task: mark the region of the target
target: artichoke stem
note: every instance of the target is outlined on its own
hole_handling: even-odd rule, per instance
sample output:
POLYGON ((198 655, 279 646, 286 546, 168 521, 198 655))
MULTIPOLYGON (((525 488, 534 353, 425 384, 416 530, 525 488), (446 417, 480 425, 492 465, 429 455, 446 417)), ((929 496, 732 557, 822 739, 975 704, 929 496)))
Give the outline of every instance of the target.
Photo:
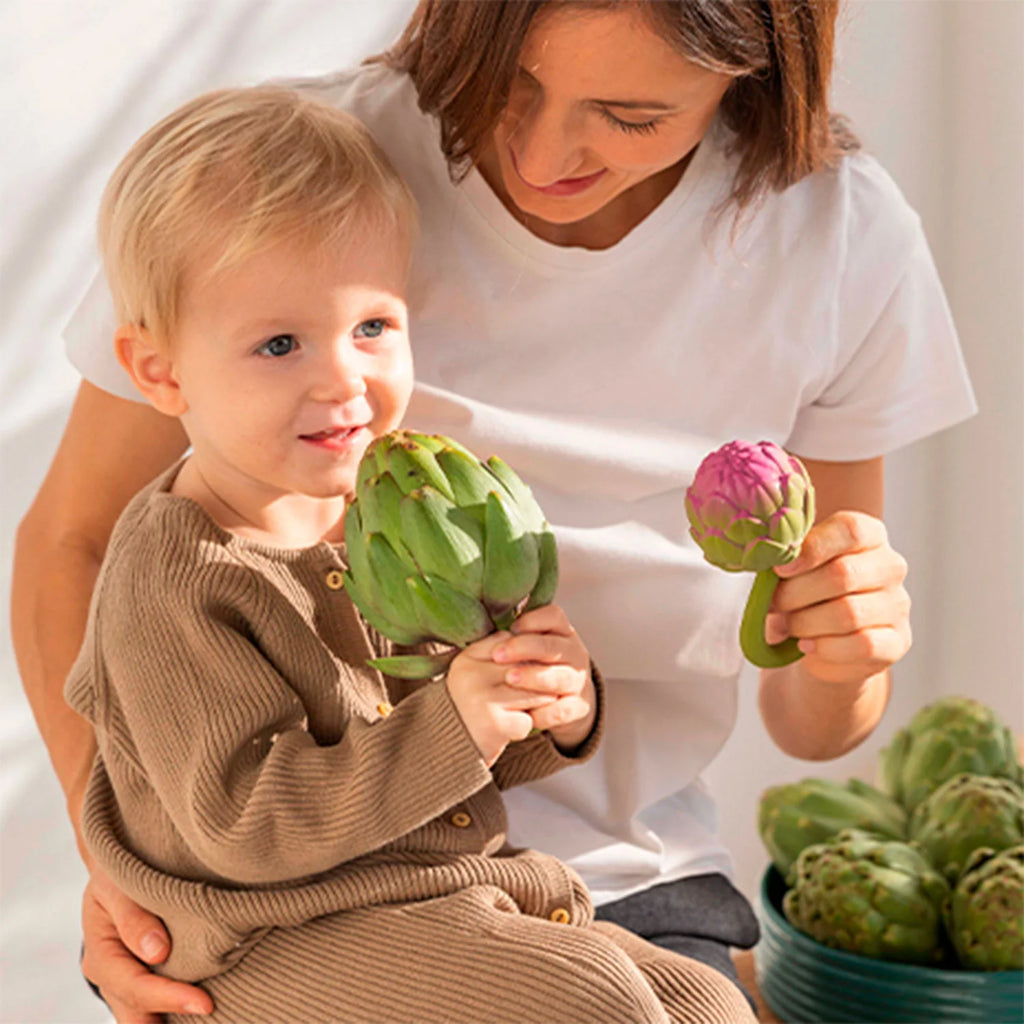
POLYGON ((779 578, 772 568, 757 571, 746 605, 740 627, 740 642, 744 656, 753 664, 762 668, 778 668, 792 663, 803 656, 795 638, 789 638, 775 645, 768 644, 765 639, 765 621, 779 578))

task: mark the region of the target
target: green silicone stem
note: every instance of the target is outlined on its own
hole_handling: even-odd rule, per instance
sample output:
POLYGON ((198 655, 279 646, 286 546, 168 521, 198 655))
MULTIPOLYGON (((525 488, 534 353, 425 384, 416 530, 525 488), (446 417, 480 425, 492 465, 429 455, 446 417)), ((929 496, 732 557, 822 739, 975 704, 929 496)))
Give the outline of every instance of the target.
POLYGON ((757 572, 746 605, 740 627, 740 641, 742 650, 748 661, 761 668, 778 668, 792 663, 803 656, 796 639, 789 638, 773 646, 765 641, 765 621, 779 578, 772 568, 757 572))

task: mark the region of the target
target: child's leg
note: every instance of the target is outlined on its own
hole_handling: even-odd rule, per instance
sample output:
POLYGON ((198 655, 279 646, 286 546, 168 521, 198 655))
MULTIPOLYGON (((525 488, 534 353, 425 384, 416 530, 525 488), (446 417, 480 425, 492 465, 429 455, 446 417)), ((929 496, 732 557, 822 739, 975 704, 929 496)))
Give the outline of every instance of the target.
POLYGON ((637 966, 652 987, 674 1024, 756 1024, 756 1019, 743 992, 720 972, 705 964, 657 946, 610 922, 595 921, 591 928, 619 946, 637 966))
POLYGON ((295 929, 274 929, 233 969, 204 983, 217 1007, 209 1021, 242 1024, 271 1021, 338 1022, 349 1024, 648 1024, 670 1024, 670 1019, 643 974, 619 945, 593 930, 521 914, 509 895, 495 886, 478 886, 442 898, 410 904, 375 907, 322 917, 295 929))

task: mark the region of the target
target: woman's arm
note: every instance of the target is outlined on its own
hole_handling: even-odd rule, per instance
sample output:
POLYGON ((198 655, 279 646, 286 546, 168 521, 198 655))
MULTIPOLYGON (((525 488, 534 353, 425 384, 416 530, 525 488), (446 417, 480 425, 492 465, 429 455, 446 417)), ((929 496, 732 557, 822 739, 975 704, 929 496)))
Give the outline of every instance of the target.
POLYGON ((775 744, 789 755, 809 760, 832 760, 857 746, 875 729, 886 707, 891 689, 890 668, 910 647, 909 597, 903 586, 907 562, 889 546, 882 516, 884 496, 883 458, 842 463, 803 459, 815 486, 818 516, 797 560, 776 570, 781 577, 765 632, 770 643, 791 636, 799 638, 806 656, 786 668, 761 671, 758 706, 765 725, 775 744))
POLYGON ((92 866, 79 834, 80 807, 96 748, 91 726, 64 703, 63 685, 83 638, 91 593, 113 524, 130 497, 185 450, 186 440, 180 425, 144 404, 122 400, 83 381, 74 404, 59 447, 45 479, 16 536, 11 601, 12 636, 22 682, 64 794, 80 851, 93 875, 83 900, 84 973, 98 985, 121 1024, 156 1024, 159 1012, 209 1012, 213 1005, 203 991, 149 973, 138 959, 154 964, 165 959, 171 946, 161 923, 118 891, 102 872, 92 866))
POLYGON ((12 590, 12 636, 22 682, 64 794, 77 838, 80 805, 95 751, 91 726, 64 704, 63 685, 82 642, 92 590, 114 522, 131 497, 186 449, 186 438, 179 424, 144 404, 119 399, 83 381, 71 412, 59 448, 36 498, 20 524, 16 535, 12 590))

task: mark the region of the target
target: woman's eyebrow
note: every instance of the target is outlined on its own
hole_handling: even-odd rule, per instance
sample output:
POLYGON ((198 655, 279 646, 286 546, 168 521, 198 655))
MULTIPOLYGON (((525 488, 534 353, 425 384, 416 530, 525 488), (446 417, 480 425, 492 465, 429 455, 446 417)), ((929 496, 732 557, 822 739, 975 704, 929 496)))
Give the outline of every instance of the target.
POLYGON ((645 101, 633 100, 593 99, 591 102, 604 106, 612 106, 624 109, 641 109, 660 110, 667 111, 676 109, 675 105, 669 104, 662 101, 650 100, 645 101))
MULTIPOLYGON (((647 110, 670 111, 677 109, 677 105, 671 104, 658 100, 622 100, 593 98, 585 101, 600 106, 611 106, 616 108, 633 110, 642 109, 647 110)), ((527 67, 520 64, 517 71, 538 85, 542 85, 527 67)))

